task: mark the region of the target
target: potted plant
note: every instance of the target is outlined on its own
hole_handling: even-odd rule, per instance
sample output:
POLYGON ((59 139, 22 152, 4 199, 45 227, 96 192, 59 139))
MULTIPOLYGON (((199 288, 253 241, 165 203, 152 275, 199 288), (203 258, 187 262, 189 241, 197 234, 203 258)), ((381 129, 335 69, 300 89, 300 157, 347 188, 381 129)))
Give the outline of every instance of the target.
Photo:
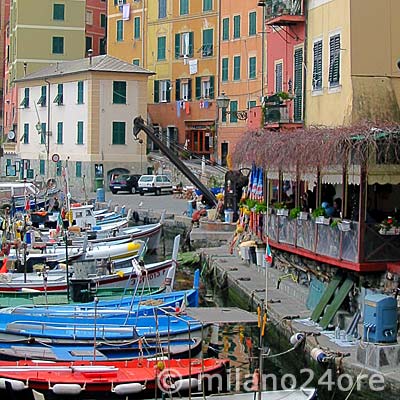
POLYGON ((267 209, 267 205, 264 203, 260 202, 255 205, 255 212, 258 213, 266 213, 267 209))
POLYGON ((295 219, 298 218, 298 217, 300 213, 301 212, 300 207, 296 207, 292 209, 291 208, 289 215, 289 216, 291 219, 295 219))
POLYGON ((274 204, 274 208, 276 209, 276 212, 278 216, 287 216, 289 215, 289 211, 287 208, 286 204, 279 202, 278 202, 274 204))
POLYGON ((394 217, 388 216, 386 219, 381 222, 378 226, 379 230, 379 234, 384 235, 399 235, 400 233, 400 223, 394 217))
POLYGON ((344 220, 338 219, 338 221, 337 225, 339 230, 344 232, 349 231, 352 229, 352 222, 349 220, 342 219, 344 220))
POLYGON ((319 207, 312 211, 312 216, 315 221, 316 224, 320 224, 329 225, 330 223, 330 218, 327 218, 326 215, 325 210, 323 207, 319 207))

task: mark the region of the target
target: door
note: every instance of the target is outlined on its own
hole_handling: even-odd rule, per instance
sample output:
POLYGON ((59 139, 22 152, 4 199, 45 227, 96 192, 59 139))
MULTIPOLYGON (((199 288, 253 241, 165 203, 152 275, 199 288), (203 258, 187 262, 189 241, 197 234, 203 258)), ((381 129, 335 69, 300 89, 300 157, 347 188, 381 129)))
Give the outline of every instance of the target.
POLYGON ((228 143, 221 143, 221 164, 222 166, 226 166, 227 164, 227 158, 229 149, 228 147, 228 143))

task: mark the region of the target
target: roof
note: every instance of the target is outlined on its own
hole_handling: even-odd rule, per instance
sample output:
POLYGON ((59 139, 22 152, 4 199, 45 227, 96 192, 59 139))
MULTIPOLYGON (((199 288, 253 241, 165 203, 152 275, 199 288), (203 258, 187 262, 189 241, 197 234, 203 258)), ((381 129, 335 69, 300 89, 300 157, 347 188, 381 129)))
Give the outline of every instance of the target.
POLYGON ((17 80, 17 82, 21 82, 39 79, 45 79, 51 77, 58 77, 62 75, 73 74, 91 71, 99 72, 130 73, 146 74, 148 75, 155 74, 152 71, 126 62, 117 58, 107 55, 102 55, 70 61, 57 62, 17 80))

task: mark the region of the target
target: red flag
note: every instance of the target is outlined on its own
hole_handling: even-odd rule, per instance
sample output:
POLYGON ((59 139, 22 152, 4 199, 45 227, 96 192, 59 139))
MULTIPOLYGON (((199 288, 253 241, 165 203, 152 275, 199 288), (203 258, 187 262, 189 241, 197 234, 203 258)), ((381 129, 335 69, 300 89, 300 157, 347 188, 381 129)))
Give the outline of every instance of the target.
POLYGON ((2 266, 0 270, 0 273, 7 273, 8 271, 6 264, 7 264, 7 260, 8 260, 7 258, 3 258, 3 261, 2 266))

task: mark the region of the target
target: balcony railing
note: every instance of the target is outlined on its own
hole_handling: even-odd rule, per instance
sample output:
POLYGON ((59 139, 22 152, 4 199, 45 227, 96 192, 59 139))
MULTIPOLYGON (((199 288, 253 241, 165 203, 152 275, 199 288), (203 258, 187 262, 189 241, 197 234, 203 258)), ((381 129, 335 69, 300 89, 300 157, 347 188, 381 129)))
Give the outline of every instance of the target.
POLYGON ((302 4, 302 0, 266 0, 265 14, 265 18, 268 24, 275 25, 284 25, 293 24, 304 21, 304 16, 302 4))

